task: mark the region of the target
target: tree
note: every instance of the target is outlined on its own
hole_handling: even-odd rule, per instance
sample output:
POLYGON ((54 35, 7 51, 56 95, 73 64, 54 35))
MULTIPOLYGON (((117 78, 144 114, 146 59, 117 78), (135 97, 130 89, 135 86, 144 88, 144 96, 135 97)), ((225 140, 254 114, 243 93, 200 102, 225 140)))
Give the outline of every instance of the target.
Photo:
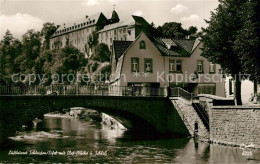
POLYGON ((35 64, 33 69, 36 74, 45 74, 45 64, 47 63, 51 63, 53 55, 53 52, 50 50, 43 50, 45 51, 41 52, 39 58, 38 56, 35 62, 35 64))
MULTIPOLYGON (((98 43, 98 35, 96 31, 93 31, 92 34, 91 33, 88 37, 88 48, 92 50, 93 50, 98 43)), ((88 52, 89 54, 89 51, 88 52)))
POLYGON ((189 29, 187 30, 183 28, 181 23, 173 22, 167 22, 162 25, 164 26, 159 26, 156 28, 153 22, 150 25, 148 31, 147 29, 147 34, 148 36, 157 37, 164 37, 180 39, 184 39, 188 37, 189 37, 192 39, 196 39, 197 35, 198 35, 197 32, 198 31, 197 27, 193 26, 189 27, 189 29))
POLYGON ((257 94, 257 85, 260 81, 260 27, 260 2, 257 0, 250 0, 252 1, 247 1, 241 8, 239 12, 239 16, 241 20, 243 23, 242 27, 238 32, 236 37, 235 46, 234 48, 236 53, 238 54, 241 60, 242 66, 243 71, 248 74, 250 74, 250 80, 254 81, 254 96, 258 95, 257 94))
POLYGON ((241 79, 239 75, 242 71, 242 64, 239 55, 235 49, 235 44, 238 31, 242 29, 244 22, 242 22, 239 16, 239 12, 244 4, 247 0, 219 0, 220 3, 215 12, 211 12, 211 16, 209 21, 205 21, 210 25, 205 29, 203 29, 203 35, 201 35, 201 40, 203 43, 203 51, 202 55, 207 58, 211 62, 220 64, 223 69, 232 76, 235 81, 235 99, 238 105, 242 105, 241 94, 241 79))
POLYGON ((44 39, 43 46, 44 44, 44 49, 49 49, 50 47, 50 37, 53 35, 57 28, 56 27, 54 23, 46 22, 48 23, 44 23, 43 26, 42 30, 41 31, 41 36, 43 36, 45 40, 44 39))
POLYGON ((190 36, 191 39, 196 39, 197 35, 197 31, 198 31, 197 27, 193 26, 190 26, 186 32, 187 37, 188 36, 190 36))
MULTIPOLYGON (((60 75, 63 74, 72 74, 76 75, 78 71, 80 71, 87 63, 87 61, 82 53, 76 48, 72 46, 66 46, 60 50, 56 51, 53 51, 53 55, 52 60, 51 62, 45 62, 44 67, 46 73, 48 74, 52 74, 56 73, 60 75)), ((65 79, 68 77, 64 77, 65 79)))
POLYGON ((40 56, 41 38, 40 32, 33 30, 29 30, 23 35, 22 40, 23 49, 22 56, 19 57, 20 63, 21 72, 22 71, 25 73, 32 73, 32 69, 35 63, 36 58, 39 56, 40 56))
POLYGON ((17 72, 17 63, 14 62, 17 57, 21 54, 22 47, 21 42, 13 37, 9 30, 7 30, 5 35, 3 38, 3 39, 0 44, 0 78, 10 81, 11 79, 12 74, 15 72, 17 72))
POLYGON ((166 22, 168 23, 164 23, 164 25, 162 27, 162 35, 166 37, 170 37, 174 38, 181 39, 185 38, 186 34, 186 31, 182 28, 182 24, 181 23, 171 22, 166 22))
POLYGON ((111 53, 107 45, 103 43, 99 43, 101 44, 98 44, 95 48, 94 54, 92 58, 94 60, 101 62, 107 62, 105 61, 109 62, 110 61, 110 57, 111 53))
POLYGON ((7 67, 10 63, 9 59, 12 57, 10 57, 11 53, 11 46, 10 46, 14 39, 12 34, 11 34, 9 30, 7 30, 4 37, 3 38, 3 39, 0 44, 0 72, 1 78, 5 78, 5 77, 7 73, 8 72, 6 72, 8 68, 7 67))

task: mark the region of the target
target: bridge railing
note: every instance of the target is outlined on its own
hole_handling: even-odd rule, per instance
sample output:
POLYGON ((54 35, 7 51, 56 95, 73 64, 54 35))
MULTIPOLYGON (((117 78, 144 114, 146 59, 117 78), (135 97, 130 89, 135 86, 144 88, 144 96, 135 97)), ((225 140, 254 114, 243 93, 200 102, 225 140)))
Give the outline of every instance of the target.
POLYGON ((179 87, 174 87, 176 88, 171 88, 171 97, 181 97, 187 100, 192 101, 193 99, 193 94, 188 92, 188 91, 185 90, 179 87))
POLYGON ((165 95, 165 88, 160 88, 140 86, 132 86, 122 87, 118 86, 100 85, 88 85, 74 84, 70 85, 58 84, 50 85, 46 86, 42 85, 11 85, 7 84, 9 85, 0 85, 0 95, 87 95, 120 96, 144 96, 148 97, 155 96, 164 97, 165 95))

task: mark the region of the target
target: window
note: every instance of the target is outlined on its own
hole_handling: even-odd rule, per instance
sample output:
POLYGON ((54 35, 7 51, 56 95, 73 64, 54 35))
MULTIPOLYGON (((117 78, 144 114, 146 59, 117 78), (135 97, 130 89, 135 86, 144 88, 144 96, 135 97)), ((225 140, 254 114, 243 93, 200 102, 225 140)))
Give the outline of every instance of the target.
POLYGON ((110 42, 112 45, 112 38, 110 38, 110 42))
POLYGON ((131 72, 139 72, 139 58, 131 58, 131 72))
POLYGON ((128 30, 128 34, 131 35, 131 30, 128 30))
POLYGON ((198 94, 208 94, 215 95, 216 93, 216 84, 198 84, 198 92, 197 90, 198 94))
POLYGON ((144 41, 142 41, 144 40, 140 41, 139 45, 139 49, 146 49, 146 45, 144 41))
POLYGON ((152 59, 144 59, 145 61, 144 63, 145 65, 144 64, 145 72, 149 72, 152 73, 153 69, 152 59))
POLYGON ((182 60, 169 60, 169 72, 182 72, 182 60))
POLYGON ((197 63, 197 72, 199 73, 203 73, 203 68, 204 70, 203 65, 203 60, 198 60, 197 63))
POLYGON ((115 31, 114 29, 114 35, 118 34, 117 33, 116 29, 115 31))
POLYGON ((209 72, 210 73, 215 73, 216 71, 216 65, 211 62, 210 61, 209 72))
POLYGON ((182 70, 182 61, 180 60, 176 60, 176 70, 177 72, 181 72, 182 70))
POLYGON ((169 70, 170 72, 174 72, 175 70, 175 60, 169 60, 169 70))

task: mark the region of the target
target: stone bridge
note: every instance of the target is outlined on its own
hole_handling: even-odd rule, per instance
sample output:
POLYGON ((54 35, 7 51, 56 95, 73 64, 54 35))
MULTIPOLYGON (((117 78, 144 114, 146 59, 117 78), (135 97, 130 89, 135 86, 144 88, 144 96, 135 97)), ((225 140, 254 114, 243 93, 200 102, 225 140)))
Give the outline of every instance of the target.
POLYGON ((8 136, 12 136, 17 131, 24 125, 30 123, 34 118, 43 116, 44 114, 55 111, 75 107, 80 107, 92 109, 105 113, 113 117, 128 129, 140 130, 144 131, 153 130, 163 134, 168 134, 189 135, 189 132, 183 122, 177 111, 169 98, 163 97, 143 97, 121 96, 110 96, 76 95, 54 95, 10 96, 0 96, 0 142, 3 142, 8 136))

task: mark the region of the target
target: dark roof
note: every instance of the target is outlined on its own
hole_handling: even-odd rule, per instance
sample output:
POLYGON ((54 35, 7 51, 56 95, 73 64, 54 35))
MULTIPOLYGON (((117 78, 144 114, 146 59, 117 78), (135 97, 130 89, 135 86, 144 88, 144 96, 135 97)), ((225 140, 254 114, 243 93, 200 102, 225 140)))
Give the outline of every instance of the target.
POLYGON ((119 20, 119 17, 116 11, 114 9, 111 16, 111 20, 119 20))
POLYGON ((121 56, 126 50, 133 42, 134 41, 120 41, 114 40, 113 42, 115 57, 117 59, 121 57, 121 56))
POLYGON ((52 36, 53 37, 54 37, 75 31, 79 30, 80 29, 88 28, 88 27, 96 25, 100 18, 100 17, 104 17, 106 20, 106 18, 101 11, 100 13, 95 14, 90 16, 87 16, 78 20, 72 21, 74 22, 65 23, 58 28, 52 36))
MULTIPOLYGON (((162 40, 162 39, 166 39, 164 38, 150 38, 150 39, 156 47, 161 53, 162 55, 167 56, 185 57, 187 57, 191 56, 193 47, 195 42, 195 40, 179 39, 171 39, 177 46, 176 48, 172 49, 168 49, 167 47, 162 40)), ((167 39, 169 39, 168 37, 167 39)))
POLYGON ((138 25, 149 25, 149 24, 143 17, 132 15, 133 19, 135 20, 135 24, 138 25))

